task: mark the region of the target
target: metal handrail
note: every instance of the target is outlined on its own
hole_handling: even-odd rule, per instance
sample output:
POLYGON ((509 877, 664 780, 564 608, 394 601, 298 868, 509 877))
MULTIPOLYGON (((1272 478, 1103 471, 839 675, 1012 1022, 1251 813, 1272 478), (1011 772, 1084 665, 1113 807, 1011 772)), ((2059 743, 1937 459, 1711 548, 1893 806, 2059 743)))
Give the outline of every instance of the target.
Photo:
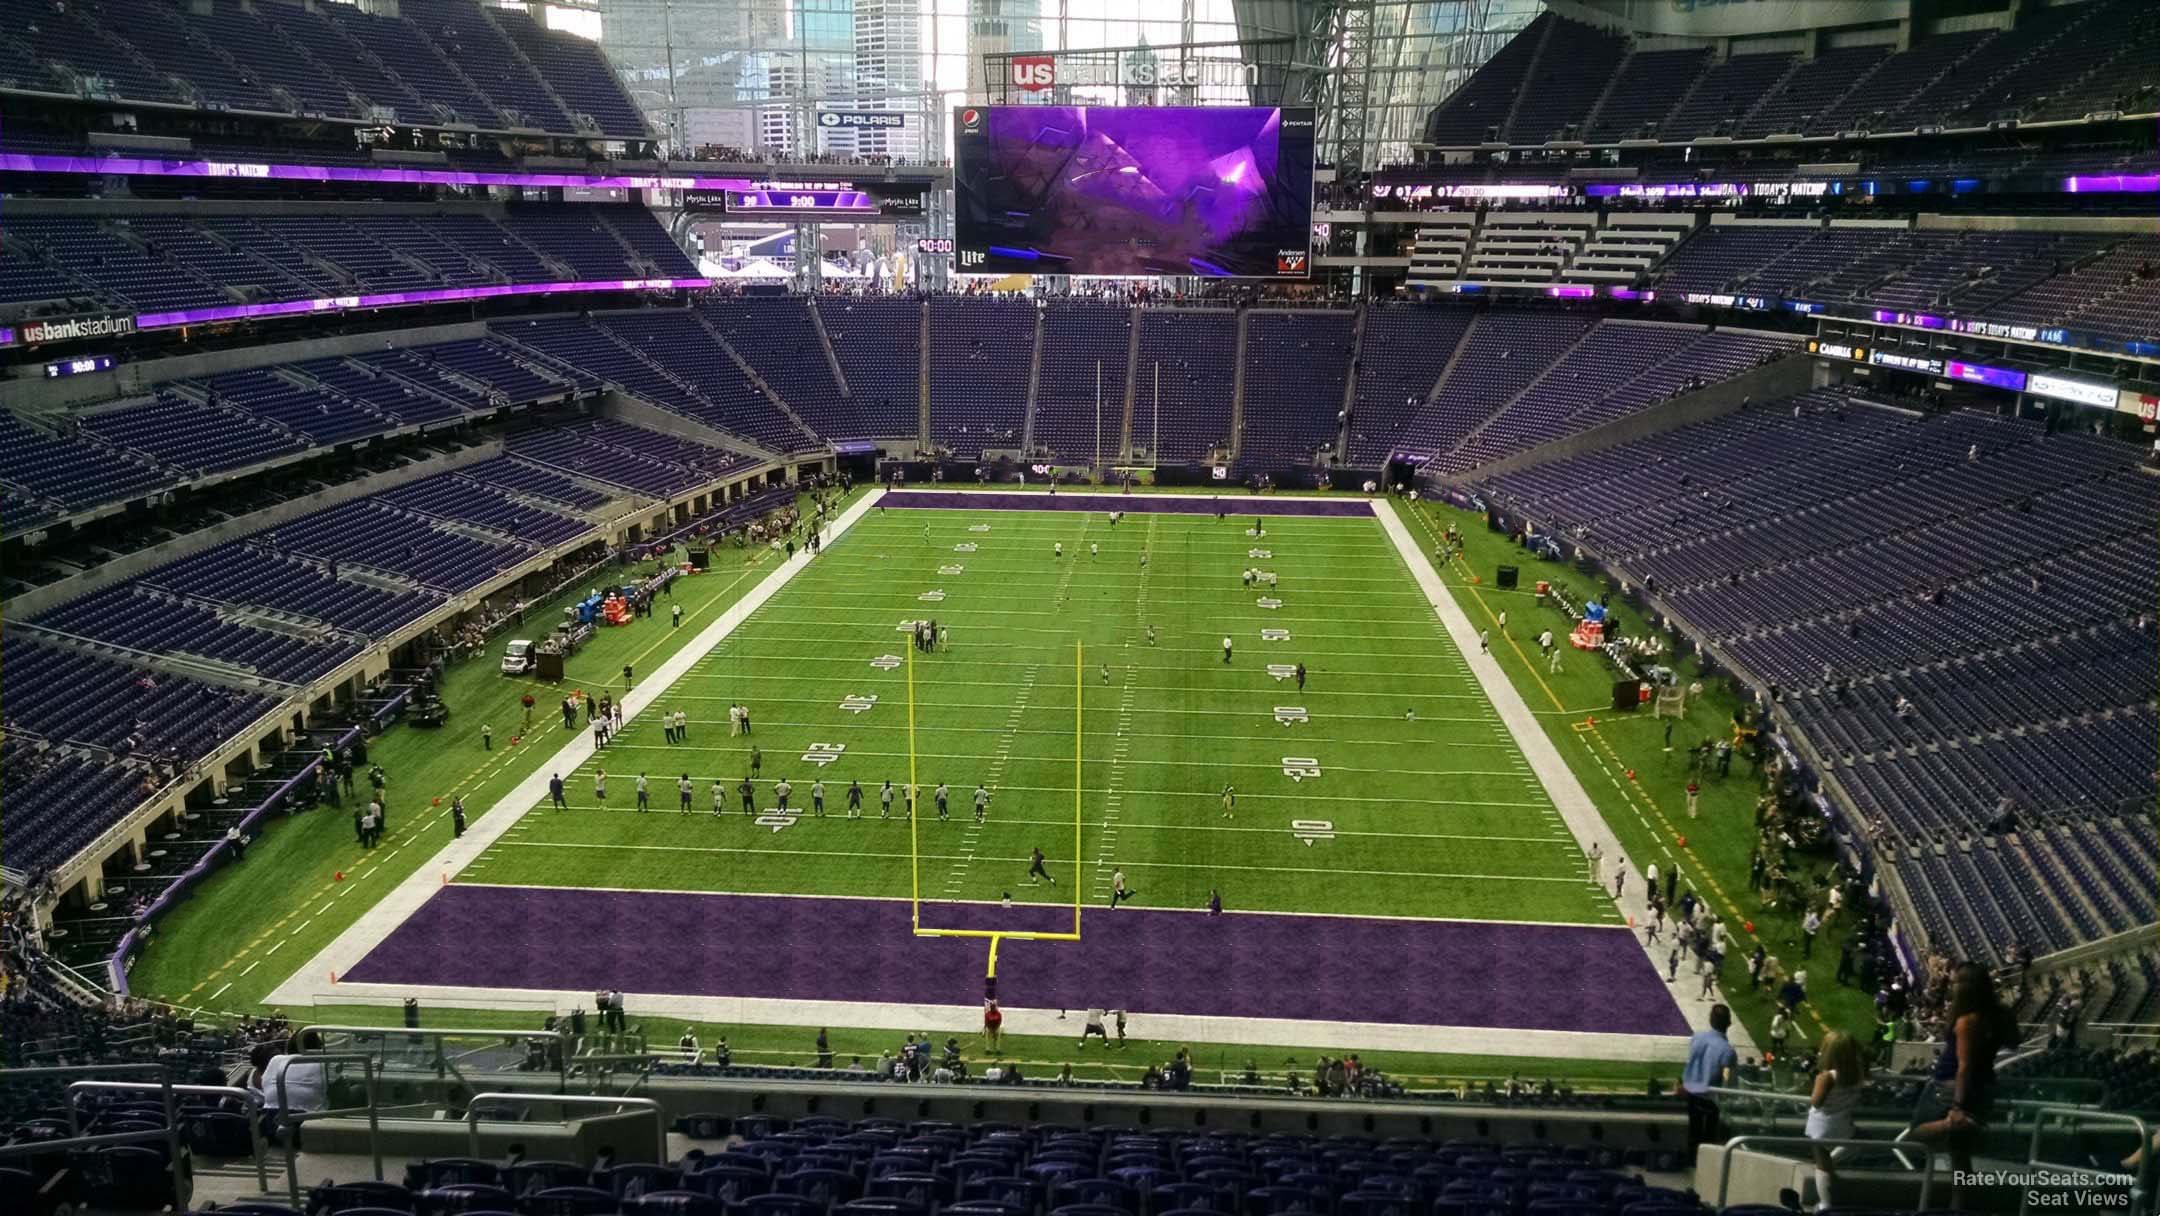
POLYGON ((187 1177, 183 1163, 169 1066, 160 1060, 140 1063, 0 1069, 0 1081, 59 1076, 80 1077, 84 1074, 136 1073, 146 1070, 154 1071, 164 1092, 165 1124, 163 1131, 124 1133, 72 1138, 68 1140, 0 1146, 0 1158, 48 1152, 56 1148, 138 1143, 163 1139, 168 1149, 168 1168, 176 1201, 183 1199, 183 1184, 187 1177))
MULTIPOLYGON (((350 1025, 346 1024, 310 1024, 295 1032, 300 1035, 313 1033, 321 1037, 332 1035, 360 1036, 386 1042, 395 1037, 436 1040, 493 1038, 517 1043, 538 1039, 556 1039, 561 1049, 556 1055, 561 1061, 557 1078, 558 1092, 566 1091, 568 1074, 573 1063, 571 1034, 566 1030, 549 1031, 542 1029, 523 1030, 511 1028, 466 1028, 460 1029, 350 1025)), ((449 1063, 439 1049, 438 1062, 449 1063)))
POLYGON ((480 1157, 479 1122, 479 1107, 486 1101, 546 1102, 561 1105, 604 1105, 620 1109, 626 1107, 650 1111, 655 1120, 657 1162, 663 1164, 668 1160, 667 1143, 667 1125, 660 1103, 650 1098, 567 1095, 539 1095, 510 1092, 484 1092, 472 1096, 467 1103, 468 1155, 475 1158, 480 1157))
POLYGON ((375 1181, 382 1181, 384 1176, 383 1157, 379 1134, 379 1113, 373 1057, 365 1054, 326 1054, 294 1053, 298 1058, 325 1066, 324 1095, 327 1101, 330 1081, 327 1065, 334 1063, 359 1063, 363 1068, 366 1100, 365 1107, 328 1109, 297 1114, 290 1111, 288 1085, 291 1066, 280 1072, 277 1083, 278 1104, 276 1118, 284 1151, 291 1206, 298 1211, 302 1206, 297 1179, 297 1135, 291 1134, 308 1120, 364 1112, 368 1121, 368 1136, 375 1181))
POLYGON ((1934 1171, 1934 1154, 1924 1146, 1903 1141, 1848 1139, 1818 1139, 1802 1136, 1743 1135, 1730 1138, 1722 1147, 1726 1150, 1721 1165, 1715 1207, 1721 1210, 1727 1206, 1730 1178, 1736 1150, 1750 1147, 1852 1149, 1891 1153, 1912 1168, 1904 1153, 1918 1150, 1924 1158, 1921 1192, 1917 1211, 1928 1207, 1934 1171))
MULTIPOLYGON (((2121 1178, 2122 1174, 2096 1170, 2085 1167, 2041 1162, 2038 1158, 2042 1131, 2052 1118, 2074 1126, 2088 1122, 2130 1127, 2134 1131, 2141 1154, 2139 1169, 2131 1178, 2131 1208, 2136 1210, 2138 1197, 2147 1193, 2146 1180, 2152 1169, 2153 1143, 2151 1126, 2140 1116, 2123 1112, 2100 1111, 2058 1104, 2034 1104, 2027 1108, 2035 1116, 2028 1142, 2026 1161, 2027 1165, 2076 1176, 2121 1178)), ((2030 1206, 2032 1188, 2025 1188, 2022 1194, 2019 1211, 2022 1215, 2030 1206)))
MULTIPOLYGON (((267 1193, 267 1170, 259 1117, 264 1099, 259 1092, 238 1087, 185 1084, 162 1085, 142 1082, 119 1082, 84 1080, 71 1083, 66 1092, 71 1097, 79 1091, 113 1091, 134 1092, 163 1090, 169 1100, 172 1094, 211 1095, 236 1098, 242 1102, 249 1129, 251 1153, 257 1172, 259 1189, 267 1193)), ((68 1108, 71 1131, 80 1133, 78 1113, 74 1103, 70 1100, 68 1108)))

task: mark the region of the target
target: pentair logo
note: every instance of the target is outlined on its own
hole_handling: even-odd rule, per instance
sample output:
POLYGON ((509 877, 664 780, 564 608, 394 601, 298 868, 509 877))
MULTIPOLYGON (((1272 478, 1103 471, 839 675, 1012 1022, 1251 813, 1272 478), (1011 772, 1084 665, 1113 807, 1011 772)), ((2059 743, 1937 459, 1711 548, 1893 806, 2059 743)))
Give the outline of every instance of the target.
POLYGON ((1054 57, 1049 55, 1014 56, 1010 61, 1012 82, 1017 87, 1026 91, 1039 91, 1054 86, 1056 73, 1054 57))

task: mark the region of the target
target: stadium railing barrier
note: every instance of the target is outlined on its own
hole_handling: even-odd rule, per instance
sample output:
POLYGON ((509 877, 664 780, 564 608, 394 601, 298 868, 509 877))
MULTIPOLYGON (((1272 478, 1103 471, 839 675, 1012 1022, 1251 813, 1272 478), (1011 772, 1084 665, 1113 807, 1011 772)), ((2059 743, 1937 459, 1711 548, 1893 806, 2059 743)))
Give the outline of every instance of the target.
POLYGON ((294 1210, 304 1210, 297 1174, 298 1130, 309 1121, 340 1116, 365 1115, 368 1127, 367 1136, 375 1181, 384 1181, 384 1160, 380 1134, 380 1110, 376 1071, 373 1057, 362 1053, 326 1054, 305 1053, 306 1059, 325 1068, 324 1093, 327 1101, 331 1077, 327 1067, 332 1064, 358 1064, 362 1067, 365 1103, 358 1107, 325 1109, 321 1111, 295 1112, 290 1109, 289 1083, 290 1067, 280 1073, 277 1084, 276 1126, 283 1151, 289 1199, 294 1210))
POLYGON ((150 1070, 160 1078, 154 1087, 162 1092, 165 1118, 163 1129, 71 1137, 63 1140, 29 1140, 0 1146, 0 1162, 13 1157, 39 1156, 82 1148, 164 1142, 167 1153, 167 1168, 175 1201, 184 1205, 188 1199, 189 1175, 181 1146, 178 1110, 169 1065, 161 1061, 146 1061, 141 1063, 0 1069, 0 1086, 17 1081, 128 1073, 138 1075, 150 1070))
POLYGON ((1915 1145, 1894 1141, 1846 1139, 1815 1139, 1804 1136, 1741 1135, 1733 1137, 1724 1143, 1714 1207, 1720 1210, 1727 1208, 1734 1164, 1741 1149, 1802 1149, 1860 1150, 1875 1153, 1889 1153, 1903 1162, 1908 1170, 1921 1173, 1921 1184, 1917 1211, 1929 1210, 1929 1201, 1935 1174, 1934 1154, 1915 1145), (1909 1159, 1913 1155, 1923 1159, 1917 1168, 1909 1159))
POLYGON ((2152 1195, 2151 1182, 2154 1167, 2153 1126, 2137 1114, 2052 1104, 2016 1104, 2033 1117, 2025 1159, 2027 1172, 2045 1172, 2060 1180, 2074 1182, 2119 1182, 2126 1176, 2121 1170, 2109 1171, 2078 1164, 2041 1161, 2043 1137, 2050 1125, 2057 1125, 2068 1135, 2070 1143, 2084 1147, 2085 1133, 2090 1128, 2126 1128, 2132 1131, 2139 1150, 2139 1164, 2134 1174, 2126 1175, 2131 1179, 2130 1208, 2139 1211, 2147 1210, 2152 1195))
POLYGON ((262 1094, 241 1087, 183 1084, 81 1080, 72 1083, 66 1088, 70 1100, 67 1105, 71 1131, 80 1134, 79 1112, 73 1098, 79 1093, 104 1092, 163 1092, 170 1110, 172 1106, 170 1099, 173 1094, 226 1097, 238 1101, 248 1122, 252 1160, 256 1171, 258 1186, 267 1194, 268 1184, 266 1146, 262 1138, 260 1115, 263 1105, 262 1094))
POLYGON ((374 1076, 420 1073, 433 1079, 472 1084, 472 1073, 498 1074, 509 1070, 535 1076, 552 1074, 557 1092, 566 1091, 575 1045, 566 1030, 491 1028, 436 1029, 407 1027, 310 1024, 295 1032, 303 1039, 312 1034, 329 1050, 370 1060, 374 1076), (544 1068, 527 1068, 520 1065, 535 1058, 534 1047, 544 1068), (464 1050, 450 1051, 451 1043, 466 1043, 464 1050))
MULTIPOLYGON (((2065 1181, 2115 1182, 2128 1175, 2080 1164, 2042 1161, 2043 1141, 2051 1127, 2067 1133, 2067 1141, 2085 1151, 2093 1128, 2123 1128, 2135 1133, 2131 1144, 2151 1144, 2151 1124, 2136 1115, 2100 1109, 2104 1086, 2091 1078, 2039 1078, 2026 1091, 2039 1094, 2046 1087, 2084 1090, 2092 1099, 2092 1105, 2008 1097, 2008 1091, 2021 1079, 2003 1078, 1995 1115, 1988 1127, 1989 1144, 2028 1173, 2046 1172, 2065 1181), (2022 1143, 2022 1153, 2008 1151, 2022 1143)), ((1747 1129, 1725 1147, 1792 1147, 1811 1144, 1832 1147, 1839 1161, 1854 1153, 1895 1156, 1911 1168, 1910 1156, 1928 1148, 1896 1137, 1912 1124, 1916 1094, 1889 1094, 1876 1101, 1867 1101, 1853 1113, 1856 1124, 1890 1133, 1881 1138, 1811 1141, 1791 1129, 1803 1124, 1811 1099, 1807 1093, 1723 1088, 1708 1091, 1718 1103, 1722 1122, 1747 1129)), ((1928 1084, 1925 1078, 1877 1071, 1870 1079, 1870 1086, 1928 1084)), ((2133 1207, 2140 1211, 2150 1192, 2146 1179, 2151 1164, 2141 1164, 2132 1189, 2133 1207)), ((1722 1168, 1718 1201, 1723 1206, 1731 1172, 1730 1157, 1722 1168)), ((1920 1207, 1926 1209, 1927 1191, 1923 1185, 1920 1207)))
MULTIPOLYGON (((619 1113, 642 1111, 652 1116, 655 1149, 654 1164, 664 1164, 670 1160, 667 1139, 669 1123, 661 1104, 653 1099, 622 1096, 545 1095, 492 1091, 474 1094, 469 1100, 465 1119, 469 1157, 481 1158, 480 1124, 487 1102, 543 1103, 564 1106, 608 1106, 619 1113)), ((566 1118, 562 1121, 567 1125, 572 1121, 566 1118)))

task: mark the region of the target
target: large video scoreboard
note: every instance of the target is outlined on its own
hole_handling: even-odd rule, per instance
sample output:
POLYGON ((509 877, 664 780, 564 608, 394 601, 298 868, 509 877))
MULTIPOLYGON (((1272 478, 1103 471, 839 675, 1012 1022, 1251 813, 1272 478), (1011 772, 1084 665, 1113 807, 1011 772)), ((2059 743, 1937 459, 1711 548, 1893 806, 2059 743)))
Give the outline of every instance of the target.
POLYGON ((1025 105, 968 107, 954 114, 957 269, 964 273, 1037 273, 1119 276, 1154 275, 1303 279, 1310 271, 1315 112, 1305 107, 1110 107, 1025 105))

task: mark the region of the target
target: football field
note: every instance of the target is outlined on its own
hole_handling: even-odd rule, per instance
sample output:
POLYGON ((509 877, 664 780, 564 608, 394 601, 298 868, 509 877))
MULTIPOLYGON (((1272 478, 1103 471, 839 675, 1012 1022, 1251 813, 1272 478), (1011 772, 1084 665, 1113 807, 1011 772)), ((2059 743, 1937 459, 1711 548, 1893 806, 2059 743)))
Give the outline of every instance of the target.
POLYGON ((458 864, 344 975, 349 985, 430 986, 463 1001, 484 990, 647 993, 658 1009, 848 1023, 843 1004, 972 1019, 992 957, 987 941, 919 936, 917 929, 998 933, 1000 999, 1014 1010, 1042 1012, 1098 1004, 1181 1018, 1196 1038, 1330 1024, 1318 1042, 1354 1043, 1374 1025, 1670 1035, 1680 1016, 1606 893, 1589 881, 1580 846, 1387 533, 1363 501, 1223 499, 1224 517, 1205 499, 950 495, 890 494, 702 651, 642 693, 624 730, 594 750, 587 722, 535 728, 566 762, 543 769, 520 815, 458 864), (935 621, 938 646, 914 644, 921 621, 935 621), (566 807, 543 791, 550 772, 563 778, 566 807), (748 709, 750 732, 731 731, 732 705, 748 709), (664 725, 677 712, 689 723, 676 741, 664 725), (1115 873, 1130 897, 1111 908, 1115 873), (1028 874, 1037 849, 1049 881, 1028 874))
POLYGON ((1229 908, 1584 923, 1615 916, 1587 887, 1574 841, 1372 519, 1273 518, 1252 538, 1253 517, 1080 514, 910 510, 871 515, 659 699, 660 713, 685 711, 693 722, 681 744, 669 743, 651 711, 566 779, 569 811, 535 813, 462 876, 491 883, 908 898, 919 880, 927 925, 945 901, 1069 902, 1076 882, 1085 903, 1107 903, 1113 869, 1123 868, 1136 906, 1201 908, 1214 888, 1229 908), (933 618, 948 640, 937 652, 916 653, 906 623, 933 618), (1040 847, 1058 887, 1027 883, 1030 849, 1040 847), (729 736, 728 707, 750 708, 753 734, 729 736), (634 782, 646 776, 653 813, 635 813, 634 782), (907 823, 905 789, 913 777, 920 821, 907 823), (1274 573, 1276 585, 1243 585, 1247 568, 1274 573), (741 804, 757 748, 753 816, 741 804), (683 775, 692 782, 692 816, 678 814, 683 775), (861 818, 849 817, 849 785, 861 783, 861 818), (981 824, 972 811, 978 783, 990 796, 981 824), (781 779, 793 787, 785 814, 773 792, 781 779), (939 817, 934 792, 948 789, 949 818, 939 817), (825 814, 815 814, 811 789, 823 782, 825 814), (607 801, 596 799, 594 777, 605 770, 607 801))

